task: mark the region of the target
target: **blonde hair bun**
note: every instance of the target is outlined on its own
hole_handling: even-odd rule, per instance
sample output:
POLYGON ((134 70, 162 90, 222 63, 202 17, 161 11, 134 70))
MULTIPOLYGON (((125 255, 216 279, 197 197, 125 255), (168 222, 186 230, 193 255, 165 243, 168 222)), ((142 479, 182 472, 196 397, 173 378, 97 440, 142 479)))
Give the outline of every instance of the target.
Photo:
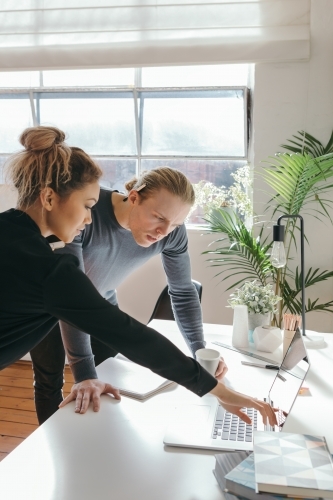
POLYGON ((24 148, 28 151, 32 152, 36 152, 50 149, 56 145, 61 144, 65 141, 65 133, 57 128, 55 127, 39 126, 25 129, 19 138, 20 142, 24 148))
POLYGON ((48 187, 52 189, 62 198, 69 196, 73 191, 82 189, 88 184, 98 181, 102 174, 102 170, 82 149, 68 146, 65 142, 65 133, 57 128, 53 127, 39 126, 25 129, 20 136, 20 141, 25 149, 9 157, 6 166, 6 177, 9 183, 13 184, 18 191, 18 198, 17 205, 20 210, 27 210, 36 201, 43 189, 48 187))

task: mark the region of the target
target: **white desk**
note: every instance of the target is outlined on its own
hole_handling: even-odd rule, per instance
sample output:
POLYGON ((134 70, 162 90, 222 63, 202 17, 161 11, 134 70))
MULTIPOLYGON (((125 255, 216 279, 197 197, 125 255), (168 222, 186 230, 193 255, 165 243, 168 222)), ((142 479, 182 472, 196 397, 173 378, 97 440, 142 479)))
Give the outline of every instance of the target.
MULTIPOLYGON (((0 498, 6 500, 89 500, 222 500, 223 496, 212 473, 215 463, 214 452, 168 447, 163 446, 163 436, 175 405, 187 402, 196 402, 198 397, 181 387, 176 387, 151 398, 143 403, 123 397, 121 402, 117 402, 109 396, 103 396, 100 413, 93 413, 91 409, 83 416, 75 414, 73 403, 59 411, 37 430, 0 463, 0 498)), ((333 452, 333 433, 330 429, 333 415, 333 388, 332 377, 333 337, 328 334, 324 336, 328 344, 326 349, 308 351, 312 367, 306 383, 310 388, 312 397, 299 397, 285 426, 286 431, 307 432, 326 436, 329 446, 333 452)), ((274 375, 271 371, 242 366, 240 359, 250 359, 232 351, 220 348, 230 368, 228 378, 234 388, 257 396, 267 393, 274 375)), ((225 343, 230 342, 231 327, 205 325, 206 340, 219 340, 225 343)), ((185 344, 176 330, 175 322, 155 321, 153 326, 186 350, 185 344)))

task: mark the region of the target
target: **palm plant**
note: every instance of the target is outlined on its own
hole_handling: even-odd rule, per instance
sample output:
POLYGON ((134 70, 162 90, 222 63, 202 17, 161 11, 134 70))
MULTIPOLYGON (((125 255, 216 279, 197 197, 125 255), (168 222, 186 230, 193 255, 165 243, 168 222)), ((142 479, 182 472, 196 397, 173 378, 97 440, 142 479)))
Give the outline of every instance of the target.
MULTIPOLYGON (((246 281, 257 279, 263 286, 274 282, 276 287, 275 293, 281 296, 278 315, 274 319, 280 327, 284 311, 289 311, 295 314, 301 314, 301 300, 302 282, 298 267, 292 268, 292 250, 297 249, 298 233, 297 219, 288 220, 285 233, 285 243, 287 259, 287 266, 283 269, 276 269, 270 264, 271 235, 266 222, 256 222, 249 230, 238 215, 232 216, 220 209, 218 215, 207 215, 208 232, 224 235, 213 243, 219 245, 205 252, 209 257, 210 265, 223 268, 218 274, 222 281, 234 279, 227 291, 246 281)), ((294 214, 307 213, 319 220, 328 219, 332 223, 329 211, 333 203, 327 195, 333 186, 333 133, 327 146, 323 146, 318 140, 303 132, 299 132, 300 137, 294 136, 298 142, 292 141, 293 147, 286 146, 292 153, 278 153, 274 158, 270 158, 263 170, 262 175, 267 185, 274 191, 267 205, 273 208, 271 215, 272 219, 282 214, 294 214), (313 208, 312 202, 317 201, 320 208, 313 208), (323 152, 326 154, 316 155, 323 152)), ((305 288, 309 287, 333 277, 333 271, 309 268, 305 277, 305 288)), ((321 302, 317 299, 313 301, 309 299, 306 304, 306 311, 324 311, 333 312, 333 301, 321 302)))
POLYGON ((291 144, 286 144, 280 145, 285 149, 294 153, 306 153, 310 154, 314 158, 328 154, 333 152, 333 130, 329 140, 325 147, 319 140, 315 138, 311 135, 304 131, 298 131, 297 134, 292 137, 295 139, 290 139, 287 141, 291 144))

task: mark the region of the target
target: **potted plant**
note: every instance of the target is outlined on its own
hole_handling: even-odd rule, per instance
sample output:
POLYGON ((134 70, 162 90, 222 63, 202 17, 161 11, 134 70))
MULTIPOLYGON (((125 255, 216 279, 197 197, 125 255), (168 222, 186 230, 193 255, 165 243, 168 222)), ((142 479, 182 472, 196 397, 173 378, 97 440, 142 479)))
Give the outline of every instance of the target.
POLYGON ((271 284, 264 286, 256 280, 251 282, 247 281, 241 287, 236 289, 234 293, 231 294, 228 303, 233 308, 237 305, 246 305, 248 310, 249 338, 249 342, 253 342, 253 331, 257 326, 270 325, 273 314, 277 313, 276 305, 282 298, 276 295, 271 284))
MULTIPOLYGON (((294 314, 301 314, 301 278, 298 266, 293 266, 292 250, 297 250, 298 233, 299 229, 295 219, 287 224, 285 235, 285 243, 287 258, 287 266, 283 269, 277 270, 271 265, 270 254, 272 243, 271 224, 280 214, 301 214, 315 199, 319 204, 319 208, 311 214, 318 220, 328 219, 332 223, 328 209, 333 206, 333 199, 326 194, 332 190, 333 164, 333 133, 327 146, 323 146, 318 140, 303 132, 299 132, 289 149, 294 153, 279 153, 268 161, 260 172, 272 192, 266 211, 271 211, 271 215, 266 221, 261 217, 254 217, 252 227, 248 227, 238 215, 233 218, 220 210, 219 218, 213 214, 207 215, 206 220, 208 224, 207 232, 217 234, 218 238, 215 242, 215 248, 205 251, 211 265, 221 268, 218 274, 222 281, 232 280, 229 290, 249 280, 256 280, 263 286, 270 284, 275 285, 275 295, 280 295, 282 300, 278 303, 278 313, 274 314, 273 322, 281 328, 283 313, 288 311, 294 314)), ((305 277, 305 287, 307 288, 333 277, 333 271, 309 268, 305 277)), ((333 300, 322 302, 318 298, 314 300, 308 299, 305 312, 316 311, 333 312, 333 300)))

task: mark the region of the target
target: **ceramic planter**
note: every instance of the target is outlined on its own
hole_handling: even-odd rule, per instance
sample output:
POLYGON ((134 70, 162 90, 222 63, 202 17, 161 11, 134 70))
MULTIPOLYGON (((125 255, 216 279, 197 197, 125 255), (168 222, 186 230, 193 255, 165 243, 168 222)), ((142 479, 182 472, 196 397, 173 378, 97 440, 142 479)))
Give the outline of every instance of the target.
POLYGON ((266 352, 274 352, 282 343, 282 334, 280 329, 276 327, 265 325, 267 326, 259 326, 255 328, 253 335, 254 343, 256 350, 266 352))
POLYGON ((270 325, 271 317, 271 313, 262 314, 254 313, 250 313, 249 311, 248 316, 249 338, 249 342, 252 343, 254 342, 253 335, 253 333, 256 327, 266 325, 270 325))

